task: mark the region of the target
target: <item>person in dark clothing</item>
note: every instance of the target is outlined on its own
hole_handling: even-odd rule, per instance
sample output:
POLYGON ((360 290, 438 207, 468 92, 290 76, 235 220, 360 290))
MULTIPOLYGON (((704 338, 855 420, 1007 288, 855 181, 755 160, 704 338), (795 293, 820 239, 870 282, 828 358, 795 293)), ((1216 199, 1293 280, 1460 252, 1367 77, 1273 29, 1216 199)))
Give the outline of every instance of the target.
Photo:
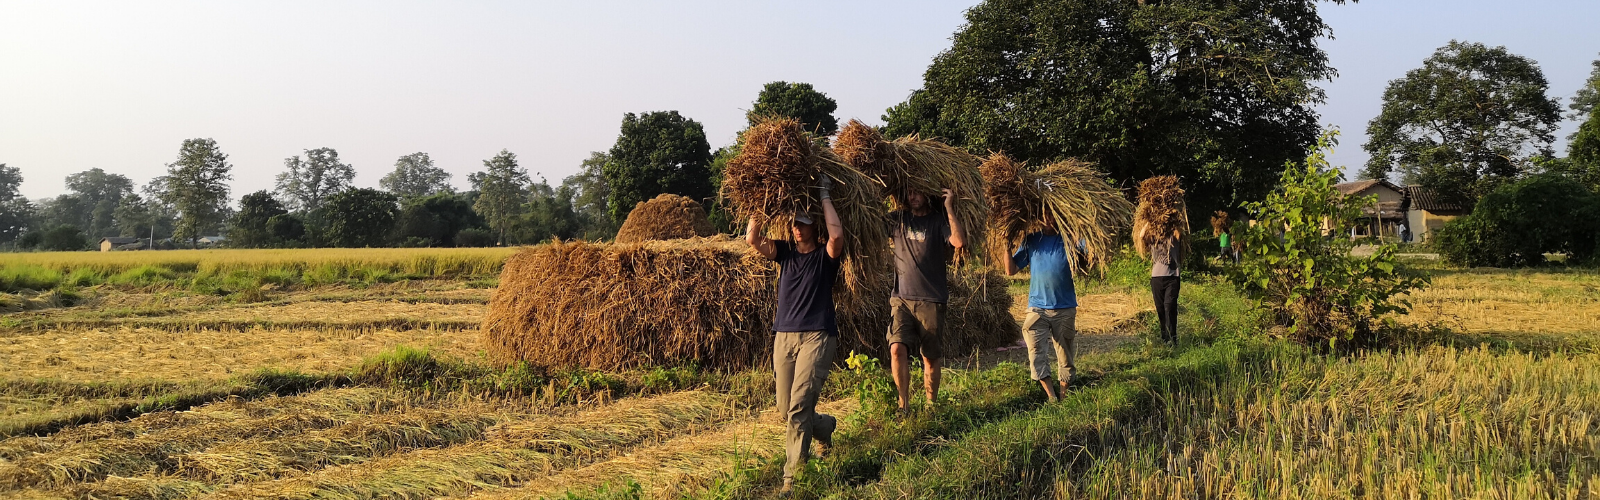
POLYGON ((962 228, 955 214, 955 194, 949 189, 943 189, 944 213, 938 213, 933 210, 926 195, 912 191, 905 195, 907 209, 890 214, 895 267, 895 285, 890 299, 891 325, 886 337, 890 347, 891 372, 898 391, 898 408, 903 413, 909 410, 910 390, 910 354, 915 351, 923 360, 925 395, 930 404, 935 403, 942 375, 940 337, 943 333, 948 295, 946 268, 955 250, 965 246, 962 228))
POLYGON ((838 349, 838 335, 832 291, 845 250, 845 232, 829 195, 830 180, 824 176, 819 191, 828 236, 824 245, 820 240, 815 221, 807 214, 796 214, 791 230, 792 241, 775 241, 765 237, 762 224, 753 218, 749 221, 746 240, 759 254, 779 264, 773 360, 776 384, 777 409, 787 424, 785 438, 787 462, 784 467, 782 494, 791 492, 795 475, 810 457, 810 443, 815 438, 825 454, 832 445, 832 435, 837 426, 837 418, 815 411, 820 391, 828 376, 838 349))
MULTIPOLYGON (((1177 331, 1178 298, 1180 287, 1180 264, 1182 260, 1181 238, 1177 235, 1152 235, 1154 240, 1149 246, 1152 262, 1151 287, 1163 341, 1176 345, 1178 340, 1177 331)), ((1146 238, 1142 230, 1134 238, 1146 238)))

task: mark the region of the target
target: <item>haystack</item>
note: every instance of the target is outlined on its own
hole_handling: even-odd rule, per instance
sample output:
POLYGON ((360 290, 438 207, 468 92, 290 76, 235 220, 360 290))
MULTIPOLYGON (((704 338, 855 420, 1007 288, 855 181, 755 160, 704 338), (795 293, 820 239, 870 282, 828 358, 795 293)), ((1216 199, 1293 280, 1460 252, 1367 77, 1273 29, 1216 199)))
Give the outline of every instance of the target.
MULTIPOLYGON (((978 170, 980 159, 962 150, 941 142, 912 136, 886 141, 878 131, 853 119, 840 132, 833 146, 834 153, 857 170, 877 179, 883 187, 883 194, 894 208, 907 207, 905 197, 910 191, 926 195, 935 210, 943 210, 942 189, 952 189, 958 198, 955 209, 957 221, 963 226, 965 239, 972 242, 982 242, 987 238, 989 209, 987 201, 983 196, 983 179, 978 170)), ((956 262, 961 263, 976 253, 969 246, 956 253, 956 262)))
POLYGON ((1174 237, 1179 238, 1183 245, 1187 245, 1187 236, 1190 230, 1184 198, 1184 192, 1175 176, 1168 175, 1149 178, 1140 183, 1138 197, 1139 202, 1135 215, 1134 234, 1144 236, 1135 238, 1135 248, 1141 256, 1148 256, 1150 246, 1160 239, 1174 237))
MULTIPOLYGON (((594 370, 614 370, 653 366, 694 365, 709 369, 738 370, 768 366, 770 362, 777 266, 750 250, 745 242, 719 237, 626 244, 559 242, 527 249, 508 259, 482 328, 482 341, 491 358, 500 363, 527 362, 533 366, 556 369, 579 367, 594 370)), ((1008 345, 1020 338, 1019 327, 1009 313, 1011 302, 1006 279, 995 271, 952 271, 951 296, 947 317, 951 327, 944 347, 951 356, 965 355, 973 349, 1008 345)), ((841 287, 835 294, 841 338, 840 351, 883 355, 888 318, 887 293, 856 294, 841 287)))
POLYGON ((990 216, 991 234, 985 245, 992 259, 1002 263, 1027 235, 1044 229, 1046 217, 1056 222, 1056 229, 1062 235, 1064 244, 1074 247, 1081 243, 1083 250, 1066 252, 1073 271, 1105 266, 1117 251, 1119 235, 1130 225, 1134 207, 1116 187, 1107 182, 1106 177, 1087 163, 1071 160, 1053 163, 1035 171, 999 152, 991 155, 980 168, 986 184, 986 194, 991 210, 990 216))
POLYGON ((710 223, 705 209, 693 199, 680 195, 664 193, 650 200, 637 203, 618 231, 615 241, 619 243, 630 243, 654 240, 668 240, 710 236, 716 233, 710 223))
POLYGON ((781 117, 762 118, 746 131, 741 152, 727 163, 721 196, 730 202, 736 216, 740 219, 754 218, 768 222, 772 237, 789 238, 788 226, 796 214, 807 213, 817 217, 819 233, 827 233, 821 219, 822 212, 816 189, 824 175, 832 180, 831 194, 845 231, 848 235, 844 263, 846 286, 853 291, 864 291, 879 284, 875 270, 888 269, 891 257, 881 247, 888 238, 885 206, 879 202, 881 187, 876 181, 841 161, 831 150, 817 146, 796 119, 781 117))

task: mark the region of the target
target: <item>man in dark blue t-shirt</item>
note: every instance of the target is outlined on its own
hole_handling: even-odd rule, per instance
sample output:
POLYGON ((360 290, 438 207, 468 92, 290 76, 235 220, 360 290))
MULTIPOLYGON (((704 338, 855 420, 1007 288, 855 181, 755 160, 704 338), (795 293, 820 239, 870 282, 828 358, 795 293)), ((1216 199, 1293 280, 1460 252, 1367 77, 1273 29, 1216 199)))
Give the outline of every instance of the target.
POLYGON ((1050 401, 1057 401, 1066 389, 1075 372, 1075 317, 1077 302, 1071 266, 1063 238, 1054 228, 1051 218, 1046 217, 1044 230, 1028 235, 1006 264, 1007 274, 1015 274, 1023 268, 1031 268, 1030 290, 1027 315, 1022 326, 1024 339, 1028 350, 1032 378, 1040 382, 1050 401), (1052 345, 1059 365, 1059 390, 1052 381, 1050 361, 1050 349, 1052 345))
POLYGON ((783 494, 791 490, 794 477, 809 457, 810 441, 816 439, 825 453, 832 444, 832 435, 837 425, 835 417, 815 412, 818 397, 838 350, 838 337, 832 291, 845 247, 845 234, 829 194, 830 180, 824 176, 819 190, 828 235, 825 245, 820 242, 815 222, 808 214, 797 214, 791 229, 792 242, 775 241, 765 237, 762 225, 754 217, 749 221, 746 240, 760 255, 779 263, 773 361, 776 381, 777 410, 787 423, 783 494))

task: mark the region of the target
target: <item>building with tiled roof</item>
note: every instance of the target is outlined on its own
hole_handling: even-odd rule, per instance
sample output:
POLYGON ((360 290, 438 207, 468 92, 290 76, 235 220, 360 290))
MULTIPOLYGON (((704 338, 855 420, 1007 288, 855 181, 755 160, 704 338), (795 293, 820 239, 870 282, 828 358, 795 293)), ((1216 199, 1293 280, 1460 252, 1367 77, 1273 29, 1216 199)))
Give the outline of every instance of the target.
POLYGON ((1362 208, 1364 223, 1356 228, 1353 236, 1373 236, 1396 237, 1400 236, 1399 227, 1406 219, 1403 189, 1386 180, 1361 180, 1334 185, 1335 189, 1345 196, 1376 197, 1376 202, 1362 208))
POLYGON ((1469 213, 1471 208, 1445 201, 1435 190, 1419 185, 1401 187, 1404 198, 1403 209, 1406 215, 1406 223, 1414 235, 1414 241, 1423 242, 1427 241, 1432 232, 1444 226, 1449 221, 1469 213))

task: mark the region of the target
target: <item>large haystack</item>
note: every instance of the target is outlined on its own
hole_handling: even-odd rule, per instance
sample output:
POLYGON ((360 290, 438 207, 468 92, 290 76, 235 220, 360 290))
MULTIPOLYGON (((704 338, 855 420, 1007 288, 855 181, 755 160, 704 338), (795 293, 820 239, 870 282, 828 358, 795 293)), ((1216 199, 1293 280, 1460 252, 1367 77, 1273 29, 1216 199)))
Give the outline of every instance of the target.
POLYGON ((618 231, 615 241, 619 243, 630 243, 655 240, 668 240, 712 236, 715 232, 702 205, 689 197, 664 193, 650 200, 637 203, 618 231))
MULTIPOLYGON (((751 251, 745 243, 724 237, 625 244, 559 242, 527 249, 508 259, 481 331, 485 350, 499 363, 525 361, 537 367, 558 369, 578 367, 595 370, 613 370, 652 366, 695 365, 709 369, 736 370, 763 367, 770 363, 777 266, 751 251)), ((1018 325, 1010 315, 1011 300, 1005 278, 994 271, 952 271, 949 319, 951 328, 944 348, 952 356, 965 355, 975 349, 1010 345, 1020 336, 1018 325)), ((841 286, 835 293, 841 337, 840 351, 883 355, 888 316, 887 293, 856 294, 841 286)))
POLYGON ((1106 177, 1087 163, 1071 160, 1056 162, 1035 171, 997 151, 980 166, 986 185, 986 196, 991 207, 990 217, 991 233, 985 244, 992 259, 999 261, 1008 257, 1025 236, 1044 229, 1046 218, 1053 220, 1066 245, 1082 244, 1082 251, 1067 252, 1074 272, 1089 268, 1103 267, 1117 252, 1119 236, 1130 225, 1134 207, 1117 188, 1106 181, 1106 177))
POLYGON ((740 219, 754 218, 771 222, 768 227, 773 237, 788 238, 788 226, 796 214, 809 213, 817 218, 820 233, 826 233, 825 224, 821 224, 821 207, 816 188, 824 176, 832 180, 831 195, 847 236, 844 264, 846 286, 853 291, 864 292, 879 285, 875 270, 888 268, 891 256, 882 249, 888 239, 885 207, 879 202, 881 187, 878 183, 842 161, 830 149, 816 146, 813 137, 804 130, 799 122, 791 118, 768 117, 760 119, 746 131, 740 154, 729 161, 725 172, 722 195, 740 219))
POLYGON ((1135 215, 1135 234, 1144 236, 1135 238, 1135 248, 1141 256, 1149 256, 1149 249, 1158 239, 1176 237, 1186 245, 1190 228, 1184 198, 1184 192, 1175 176, 1168 175, 1149 178, 1140 183, 1138 197, 1139 202, 1135 215))

